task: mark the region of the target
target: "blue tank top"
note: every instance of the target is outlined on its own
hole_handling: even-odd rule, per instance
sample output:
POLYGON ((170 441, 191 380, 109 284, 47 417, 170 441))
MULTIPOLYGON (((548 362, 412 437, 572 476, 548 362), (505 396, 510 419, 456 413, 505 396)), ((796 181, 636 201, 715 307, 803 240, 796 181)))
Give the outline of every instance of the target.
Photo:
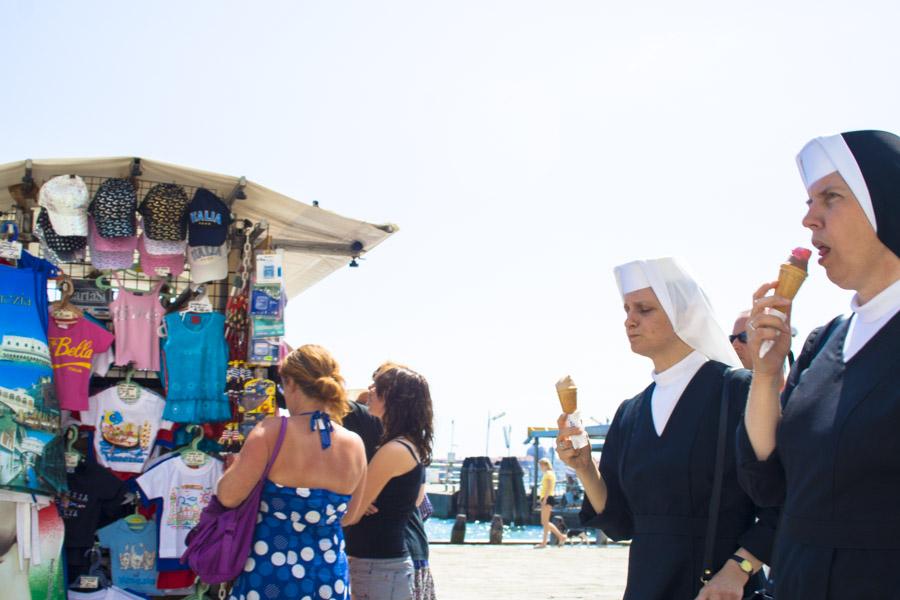
POLYGON ((224 336, 224 316, 220 313, 209 313, 169 314, 164 318, 167 334, 163 347, 165 359, 166 405, 163 417, 173 422, 190 423, 216 422, 231 419, 231 413, 225 391, 228 351, 224 336))

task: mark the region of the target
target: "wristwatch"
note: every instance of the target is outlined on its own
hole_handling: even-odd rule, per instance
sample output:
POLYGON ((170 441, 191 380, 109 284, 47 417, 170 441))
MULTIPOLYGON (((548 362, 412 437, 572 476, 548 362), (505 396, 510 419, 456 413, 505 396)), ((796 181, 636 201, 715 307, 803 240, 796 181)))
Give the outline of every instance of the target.
POLYGON ((748 578, 752 577, 754 572, 752 563, 747 559, 735 554, 730 557, 730 560, 737 562, 742 572, 748 575, 748 578))

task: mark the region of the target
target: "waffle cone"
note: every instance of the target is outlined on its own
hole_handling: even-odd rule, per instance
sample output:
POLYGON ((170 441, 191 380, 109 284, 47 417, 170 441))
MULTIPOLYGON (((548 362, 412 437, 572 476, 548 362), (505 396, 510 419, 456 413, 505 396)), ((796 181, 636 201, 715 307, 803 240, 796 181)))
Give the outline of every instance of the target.
POLYGON ((577 387, 570 387, 568 388, 558 389, 557 391, 562 411, 566 414, 571 414, 577 411, 577 387))
POLYGON ((807 276, 807 272, 799 267, 786 263, 781 265, 778 281, 778 285, 775 291, 776 294, 787 299, 793 299, 796 295, 807 276))

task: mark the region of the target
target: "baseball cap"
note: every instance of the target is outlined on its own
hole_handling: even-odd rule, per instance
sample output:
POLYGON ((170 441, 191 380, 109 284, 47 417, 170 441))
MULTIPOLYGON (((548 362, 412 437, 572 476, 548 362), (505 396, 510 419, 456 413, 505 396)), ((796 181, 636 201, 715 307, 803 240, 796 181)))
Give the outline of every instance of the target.
POLYGON ((176 241, 170 241, 152 240, 144 234, 144 243, 147 253, 155 255, 165 255, 180 254, 184 257, 187 244, 186 240, 176 241))
POLYGON ((223 201, 210 191, 204 188, 198 188, 187 208, 186 219, 188 226, 188 242, 190 246, 220 246, 226 242, 229 227, 232 221, 230 209, 223 201))
POLYGON ((136 233, 135 214, 137 203, 137 195, 133 184, 129 179, 111 178, 102 182, 95 194, 88 211, 93 218, 99 236, 106 238, 122 238, 133 237, 136 233))
POLYGON ((147 252, 145 245, 146 239, 146 233, 139 238, 138 245, 140 253, 140 259, 141 269, 149 276, 165 276, 169 275, 176 277, 184 271, 185 259, 184 253, 161 255, 155 255, 147 252))
POLYGON ((81 236, 61 236, 56 233, 52 226, 47 210, 41 206, 34 227, 34 233, 39 240, 43 256, 55 264, 80 261, 84 256, 84 249, 86 245, 86 238, 81 236))
POLYGON ((190 269, 190 278, 193 283, 202 283, 224 279, 228 274, 228 244, 224 243, 218 246, 188 246, 187 252, 190 269))
POLYGON ((140 205, 139 210, 143 218, 143 224, 145 235, 148 240, 173 241, 185 240, 187 236, 187 223, 185 219, 185 214, 189 201, 187 194, 180 185, 169 183, 162 183, 153 186, 147 193, 140 205))
POLYGON ((111 238, 105 239, 100 235, 94 219, 92 217, 89 221, 90 233, 88 241, 91 263, 95 268, 103 270, 116 270, 130 268, 134 262, 134 253, 136 238, 133 236, 129 238, 111 238))
POLYGON ((88 189, 82 178, 75 175, 62 175, 50 179, 41 186, 38 196, 38 203, 47 210, 54 231, 61 236, 79 236, 84 237, 88 236, 87 208, 89 201, 88 189))

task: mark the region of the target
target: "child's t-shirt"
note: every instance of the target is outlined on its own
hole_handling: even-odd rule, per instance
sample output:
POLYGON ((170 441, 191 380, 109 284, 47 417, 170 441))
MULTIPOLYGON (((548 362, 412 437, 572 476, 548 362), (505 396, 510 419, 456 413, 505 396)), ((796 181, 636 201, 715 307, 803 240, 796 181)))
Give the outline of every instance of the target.
POLYGON ((137 399, 122 399, 119 395, 118 386, 114 386, 90 397, 90 408, 80 412, 82 424, 95 427, 94 444, 98 463, 117 472, 140 473, 149 457, 156 441, 159 430, 172 428, 172 424, 161 419, 166 404, 162 397, 144 387, 139 387, 139 395, 137 399))
POLYGON ((59 404, 62 409, 80 411, 88 409, 88 392, 92 366, 92 359, 95 354, 101 354, 110 348, 114 340, 114 335, 102 327, 93 323, 82 317, 70 325, 60 324, 55 319, 49 318, 48 335, 54 373, 54 384, 59 404))
POLYGON ((221 461, 211 459, 203 466, 196 468, 188 467, 180 457, 163 462, 140 476, 136 481, 147 498, 162 498, 163 507, 160 522, 159 545, 159 558, 181 558, 186 548, 185 539, 188 533, 199 521, 202 510, 208 505, 223 471, 221 461))
POLYGON ((157 550, 156 529, 153 523, 131 524, 122 519, 100 529, 97 533, 101 546, 109 548, 113 584, 131 591, 151 595, 159 595, 160 591, 156 587, 156 560, 157 550))

